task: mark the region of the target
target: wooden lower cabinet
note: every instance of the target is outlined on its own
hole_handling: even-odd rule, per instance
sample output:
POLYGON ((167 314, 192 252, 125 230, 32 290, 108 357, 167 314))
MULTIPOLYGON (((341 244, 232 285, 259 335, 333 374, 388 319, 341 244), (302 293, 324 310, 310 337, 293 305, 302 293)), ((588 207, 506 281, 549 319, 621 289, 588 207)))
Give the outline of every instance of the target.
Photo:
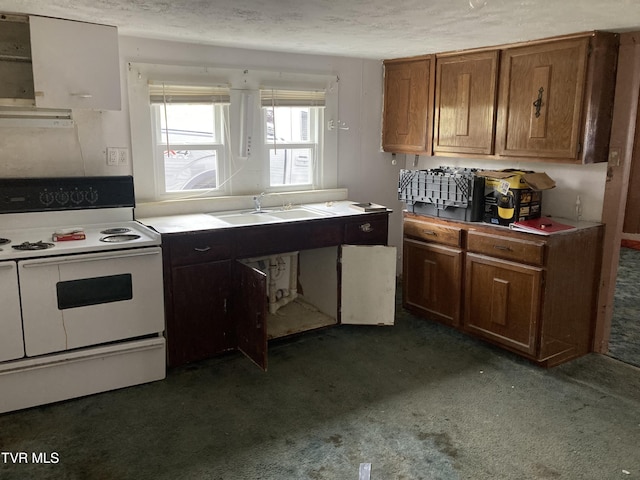
POLYGON ((460 326, 461 302, 462 262, 463 255, 462 250, 445 246, 430 244, 406 238, 403 243, 403 302, 405 307, 419 314, 425 315, 452 326, 460 326))
POLYGON ((178 365, 208 358, 218 353, 234 348, 236 341, 232 325, 227 314, 227 301, 230 293, 232 260, 221 261, 173 267, 171 271, 173 289, 171 318, 175 320, 167 324, 168 349, 169 365, 178 365))
POLYGON ((476 254, 468 253, 466 257, 466 288, 467 308, 465 312, 465 328, 470 332, 531 355, 535 355, 538 322, 541 297, 543 273, 541 268, 518 264, 476 254))
POLYGON ((403 307, 419 315, 448 324, 462 331, 521 355, 543 366, 554 366, 592 351, 592 334, 595 320, 602 251, 603 225, 583 223, 577 230, 546 236, 529 234, 481 223, 459 222, 405 213, 404 224, 403 281, 403 307), (459 236, 446 235, 442 232, 459 232, 459 236), (462 312, 457 323, 455 311, 462 312), (452 239, 459 247, 451 247, 452 239))
MULTIPOLYGON (((266 370, 268 339, 340 323, 369 323, 374 316, 368 313, 364 303, 395 306, 395 248, 386 246, 388 234, 388 212, 305 221, 192 232, 163 233, 163 262, 168 366, 177 366, 209 358, 226 351, 239 350, 260 367, 266 370), (270 294, 277 291, 276 280, 281 276, 279 260, 294 254, 299 261, 288 271, 293 273, 293 286, 289 283, 286 288, 297 287, 298 303, 295 311, 313 311, 313 319, 301 319, 297 312, 283 331, 278 329, 268 306, 272 306, 270 294), (360 288, 356 296, 347 292, 341 278, 352 271, 367 271, 367 264, 384 266, 384 270, 364 275, 363 282, 351 281, 355 285, 365 284, 371 288, 360 288), (358 264, 347 271, 341 255, 348 243, 350 248, 366 249, 358 264), (356 303, 356 314, 345 315, 346 296, 356 303), (269 271, 275 268, 269 285, 269 271)), ((385 321, 373 319, 375 324, 393 323, 393 311, 385 321)))

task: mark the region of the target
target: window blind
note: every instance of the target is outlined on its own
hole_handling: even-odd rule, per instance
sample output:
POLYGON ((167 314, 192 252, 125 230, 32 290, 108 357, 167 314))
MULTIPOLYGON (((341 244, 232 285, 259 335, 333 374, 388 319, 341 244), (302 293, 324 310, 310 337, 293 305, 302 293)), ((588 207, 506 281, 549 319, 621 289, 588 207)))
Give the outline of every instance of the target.
POLYGON ((260 98, 262 107, 279 106, 302 107, 325 107, 325 91, 321 90, 294 90, 272 89, 265 88, 260 90, 260 98))
POLYGON ((176 85, 159 82, 154 82, 149 84, 149 90, 150 100, 152 104, 176 103, 183 104, 205 103, 226 104, 230 104, 230 97, 229 88, 225 86, 176 85))

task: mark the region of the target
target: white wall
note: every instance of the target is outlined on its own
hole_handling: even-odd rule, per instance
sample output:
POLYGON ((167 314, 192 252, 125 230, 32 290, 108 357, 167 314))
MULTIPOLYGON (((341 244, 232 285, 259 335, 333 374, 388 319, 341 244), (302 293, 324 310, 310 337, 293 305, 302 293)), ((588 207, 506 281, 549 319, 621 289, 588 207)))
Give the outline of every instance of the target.
MULTIPOLYGON (((106 147, 131 147, 131 140, 126 79, 127 62, 138 62, 186 65, 212 65, 222 67, 336 74, 340 79, 339 118, 349 129, 338 131, 338 186, 349 188, 349 199, 384 204, 393 209, 390 225, 390 245, 401 246, 401 216, 402 203, 397 200, 397 181, 400 168, 413 168, 413 159, 399 155, 397 165, 393 165, 391 155, 380 151, 382 96, 382 64, 378 61, 337 57, 279 53, 186 44, 120 36, 122 111, 74 111, 75 128, 62 129, 30 128, 0 128, 0 150, 2 154, 1 177, 81 175, 119 175, 133 173, 132 166, 116 167, 106 165, 106 147)), ((416 168, 431 168, 443 165, 458 165, 487 168, 505 168, 510 167, 547 172, 557 183, 556 189, 544 193, 543 212, 557 216, 574 217, 576 196, 580 194, 583 207, 583 219, 600 221, 606 176, 606 164, 589 166, 567 166, 543 163, 491 163, 462 159, 421 157, 416 168)))
POLYGON ((556 187, 543 192, 542 203, 542 214, 546 215, 576 219, 576 202, 579 195, 582 211, 581 220, 600 222, 602 217, 602 209, 606 179, 607 163, 603 163, 588 165, 567 165, 543 162, 483 161, 478 160, 441 157, 420 157, 417 167, 413 167, 413 155, 406 159, 405 168, 435 168, 445 165, 498 170, 509 168, 541 172, 546 172, 556 183, 556 187))
MULTIPOLYGON (((390 226, 390 245, 400 245, 401 204, 397 199, 397 181, 400 165, 391 166, 391 156, 380 151, 380 137, 382 101, 382 65, 380 61, 335 57, 279 53, 184 44, 126 37, 120 37, 121 58, 126 62, 156 63, 190 65, 210 65, 222 68, 237 68, 275 70, 302 73, 336 74, 339 78, 339 118, 335 119, 346 125, 349 130, 338 130, 338 187, 349 188, 349 198, 358 201, 370 201, 386 205, 394 209, 390 226)), ((126 99, 126 77, 123 72, 123 94, 126 99)), ((127 121, 126 106, 124 104, 122 123, 127 121)))

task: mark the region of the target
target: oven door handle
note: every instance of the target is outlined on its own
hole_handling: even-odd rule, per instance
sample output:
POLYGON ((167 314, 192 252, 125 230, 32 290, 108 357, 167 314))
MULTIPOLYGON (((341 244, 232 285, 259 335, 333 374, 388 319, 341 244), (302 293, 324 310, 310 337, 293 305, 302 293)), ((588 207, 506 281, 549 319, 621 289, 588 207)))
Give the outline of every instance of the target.
POLYGON ((146 252, 133 253, 114 255, 86 258, 78 258, 76 257, 72 258, 60 259, 23 264, 22 267, 25 268, 39 267, 57 265, 76 263, 83 263, 93 261, 98 261, 119 259, 131 257, 136 257, 154 255, 159 255, 161 251, 148 251, 146 252))

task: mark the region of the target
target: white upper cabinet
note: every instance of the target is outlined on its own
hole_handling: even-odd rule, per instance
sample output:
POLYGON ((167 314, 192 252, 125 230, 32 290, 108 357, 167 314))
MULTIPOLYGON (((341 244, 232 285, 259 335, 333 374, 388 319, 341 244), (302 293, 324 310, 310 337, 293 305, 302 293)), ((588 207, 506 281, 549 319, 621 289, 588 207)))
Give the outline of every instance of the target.
POLYGON ((118 36, 116 27, 50 18, 30 16, 29 20, 35 106, 45 108, 77 108, 115 110, 121 110, 121 93, 119 63, 118 36))

